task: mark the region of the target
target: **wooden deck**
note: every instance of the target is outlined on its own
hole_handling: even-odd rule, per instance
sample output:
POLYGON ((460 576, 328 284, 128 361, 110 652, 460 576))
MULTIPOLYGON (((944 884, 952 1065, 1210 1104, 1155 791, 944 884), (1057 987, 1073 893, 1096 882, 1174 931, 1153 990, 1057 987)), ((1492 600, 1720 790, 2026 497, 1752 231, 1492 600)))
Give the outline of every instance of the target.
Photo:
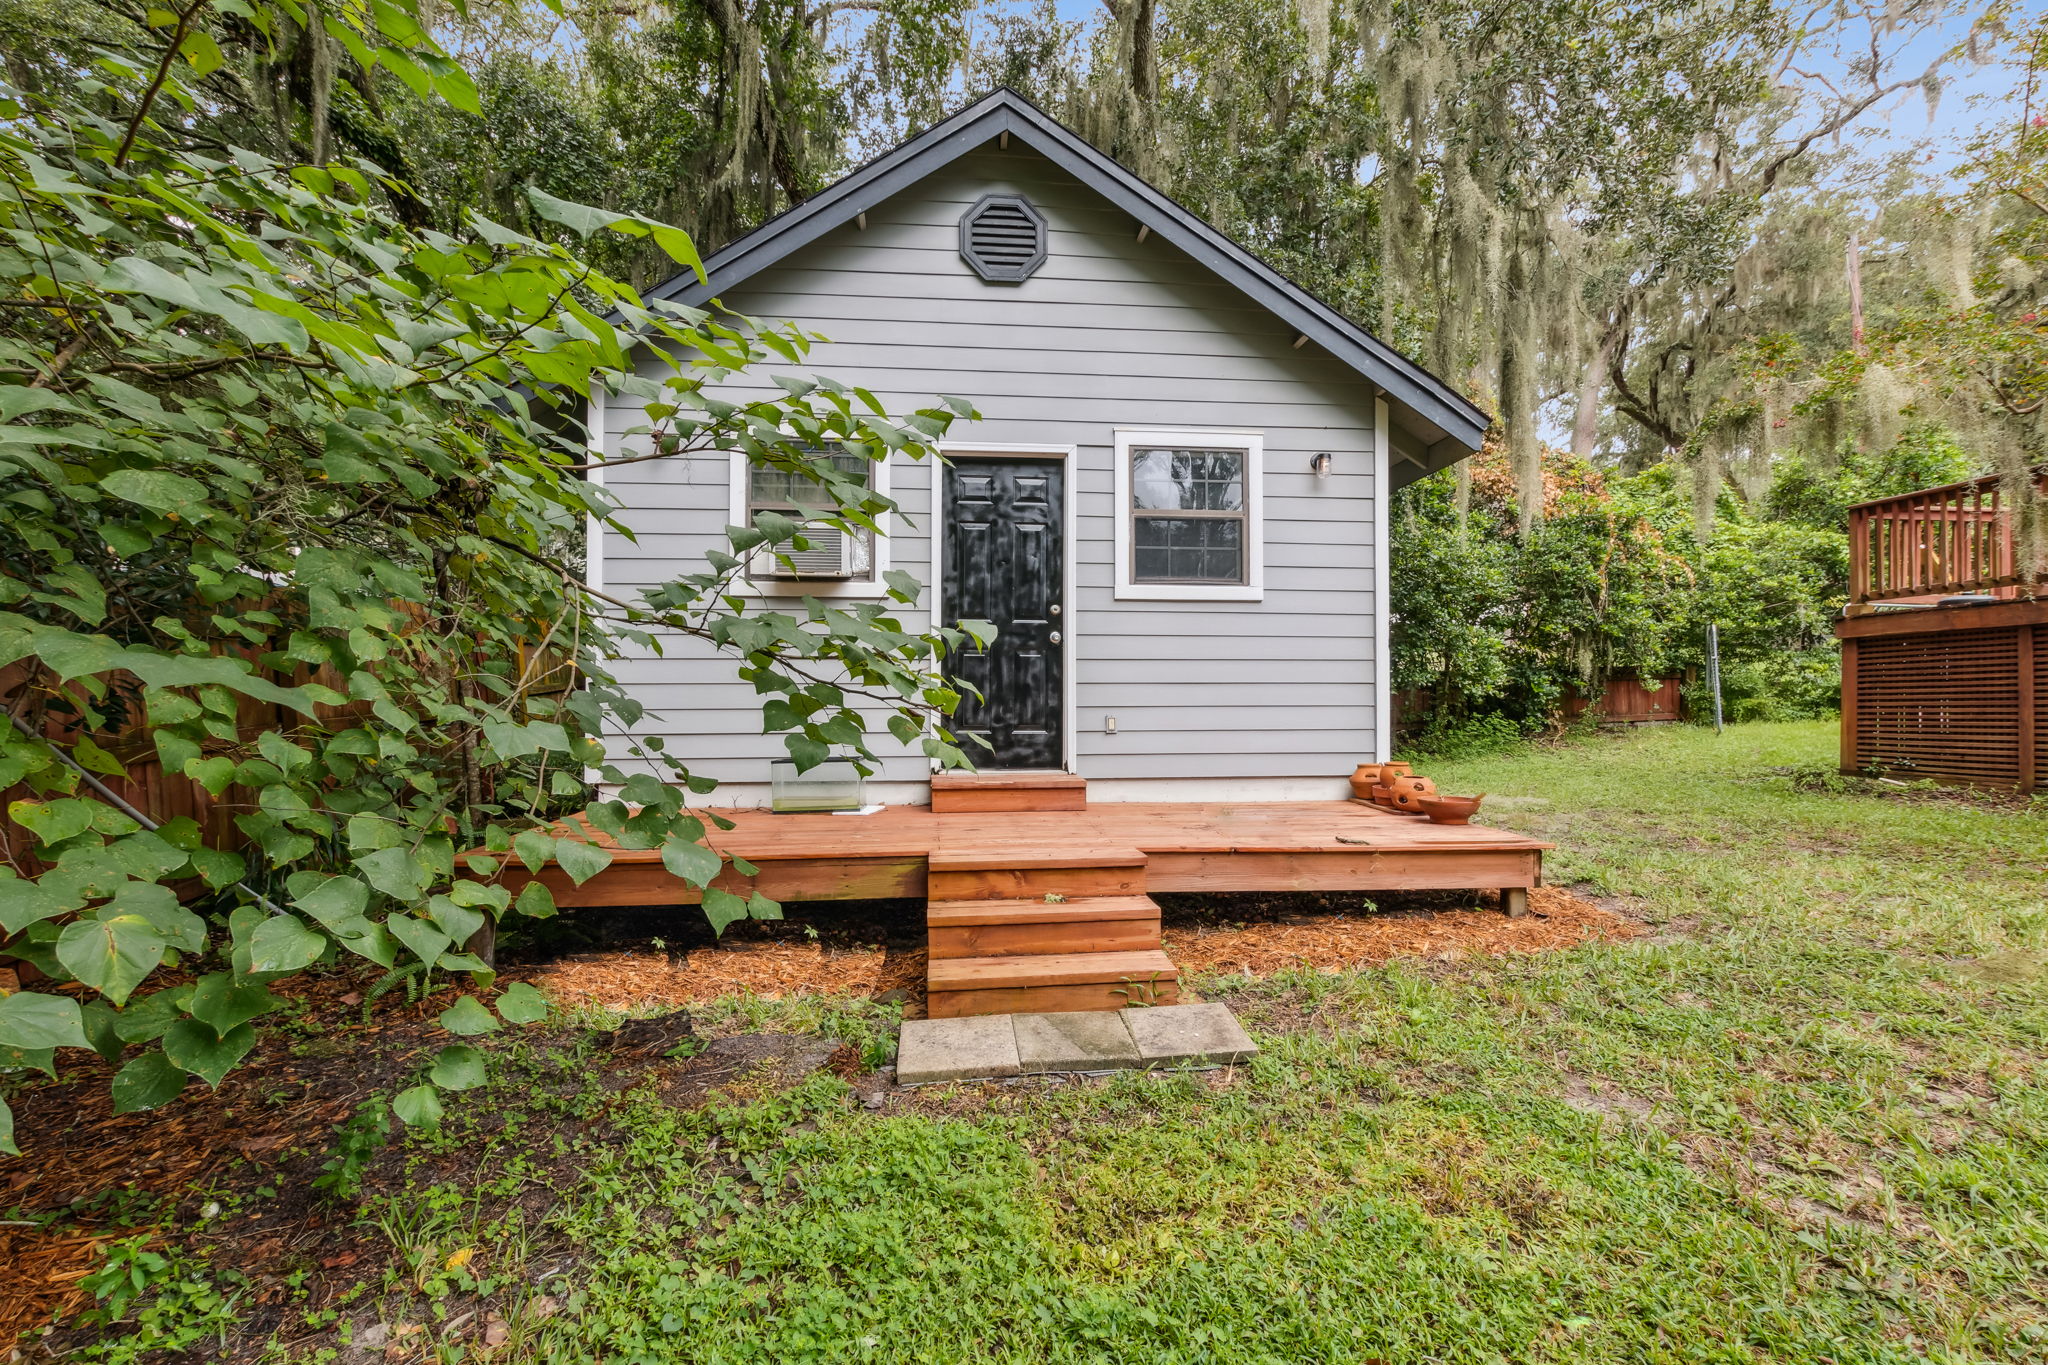
MULTIPOLYGON (((1156 892, 1498 889, 1509 915, 1525 912, 1528 888, 1539 884, 1545 842, 1481 826, 1447 826, 1353 802, 1085 804, 1085 782, 996 777, 935 788, 939 806, 890 807, 866 816, 723 811, 734 826, 710 836, 719 851, 752 871, 730 865, 715 884, 741 894, 754 888, 781 901, 922 897, 927 903, 929 1013, 936 1017, 1016 1012, 1119 1009, 1132 1004, 1172 1004, 1179 999, 1178 970, 1164 952, 1156 892)), ((656 851, 623 850, 594 831, 589 837, 614 849, 614 862, 578 887, 553 865, 538 874, 562 907, 685 905, 701 899, 698 891, 666 871, 656 851)), ((507 877, 517 888, 529 875, 516 867, 507 877)))
MULTIPOLYGON (((1002 872, 1047 855, 1139 854, 1147 892, 1522 889, 1540 884, 1542 855, 1552 844, 1481 825, 1453 826, 1342 801, 1270 803, 1099 803, 1072 810, 937 813, 927 806, 890 806, 872 815, 780 815, 758 810, 721 810, 735 828, 710 834, 713 846, 760 869, 751 879, 728 868, 716 884, 742 893, 753 888, 782 901, 926 897, 934 857, 948 870, 1002 872)), ((562 907, 684 905, 699 900, 697 891, 663 869, 658 851, 615 850, 614 863, 579 887, 553 866, 538 874, 562 907)))

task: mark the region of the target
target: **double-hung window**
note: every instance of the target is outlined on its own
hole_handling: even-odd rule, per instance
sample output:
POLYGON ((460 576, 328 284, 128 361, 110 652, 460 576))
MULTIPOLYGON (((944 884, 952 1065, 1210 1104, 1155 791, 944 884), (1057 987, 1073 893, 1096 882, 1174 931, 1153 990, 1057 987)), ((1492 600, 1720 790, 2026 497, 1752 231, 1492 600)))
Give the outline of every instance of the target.
MULTIPOLYGON (((791 542, 758 547, 747 555, 744 577, 756 593, 769 594, 862 596, 880 594, 885 542, 864 528, 841 529, 822 520, 832 503, 822 486, 798 473, 752 463, 742 452, 732 453, 733 523, 752 526, 756 512, 771 511, 799 524, 809 549, 795 549, 791 542)), ((859 454, 837 451, 822 455, 845 476, 868 485, 886 496, 886 463, 876 463, 859 454)))
POLYGON ((1181 431, 1119 431, 1116 450, 1118 507, 1116 595, 1121 598, 1255 600, 1262 595, 1262 553, 1259 518, 1260 439, 1252 433, 1181 431))

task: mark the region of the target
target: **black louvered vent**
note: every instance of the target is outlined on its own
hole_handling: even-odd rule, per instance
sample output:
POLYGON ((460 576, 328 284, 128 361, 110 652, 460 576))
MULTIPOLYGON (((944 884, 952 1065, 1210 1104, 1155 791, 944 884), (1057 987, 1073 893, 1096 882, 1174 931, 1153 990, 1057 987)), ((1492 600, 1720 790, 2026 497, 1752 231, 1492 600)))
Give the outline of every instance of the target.
POLYGON ((988 195, 971 207, 961 220, 961 254, 983 279, 993 282, 1020 282, 1030 277, 1047 258, 1047 224, 1043 216, 1021 195, 988 195))

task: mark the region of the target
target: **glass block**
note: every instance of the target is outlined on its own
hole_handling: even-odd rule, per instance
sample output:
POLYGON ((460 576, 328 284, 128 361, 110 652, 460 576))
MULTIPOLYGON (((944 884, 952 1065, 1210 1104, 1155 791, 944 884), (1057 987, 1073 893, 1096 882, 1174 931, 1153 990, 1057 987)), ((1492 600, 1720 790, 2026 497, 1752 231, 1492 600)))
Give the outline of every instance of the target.
POLYGON ((864 778, 851 760, 829 759, 800 774, 793 759, 771 760, 771 808, 778 813, 822 812, 859 809, 866 804, 864 778))

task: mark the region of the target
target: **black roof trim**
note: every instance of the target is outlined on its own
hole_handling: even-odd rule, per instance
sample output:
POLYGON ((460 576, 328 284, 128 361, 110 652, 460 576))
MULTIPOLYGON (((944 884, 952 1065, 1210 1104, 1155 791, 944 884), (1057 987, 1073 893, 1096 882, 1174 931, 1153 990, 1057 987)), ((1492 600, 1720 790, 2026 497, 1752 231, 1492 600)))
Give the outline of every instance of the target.
POLYGON ((699 306, 1004 132, 1017 137, 1338 358, 1468 451, 1477 451, 1491 418, 1440 380, 1319 300, 1075 134, 1014 90, 1001 88, 958 111, 713 254, 705 263, 706 283, 687 271, 648 291, 647 297, 699 306))

